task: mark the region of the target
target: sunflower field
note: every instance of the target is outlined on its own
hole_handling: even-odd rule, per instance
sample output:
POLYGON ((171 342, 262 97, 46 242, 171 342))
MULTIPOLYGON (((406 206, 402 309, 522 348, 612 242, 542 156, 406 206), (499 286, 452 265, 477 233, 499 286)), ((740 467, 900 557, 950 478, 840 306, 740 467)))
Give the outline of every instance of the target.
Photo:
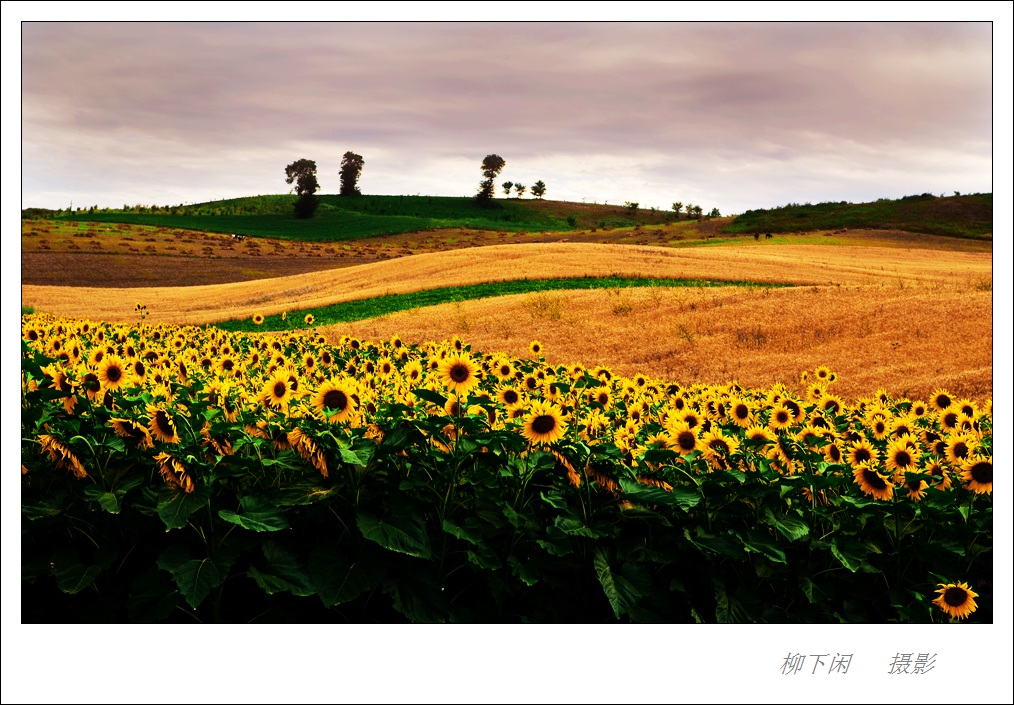
POLYGON ((835 373, 823 366, 803 374, 797 384, 750 390, 738 384, 692 385, 546 362, 536 340, 526 358, 474 353, 459 338, 419 345, 324 338, 307 316, 304 330, 265 335, 146 323, 119 325, 34 314, 22 316, 22 622, 530 622, 847 623, 992 622, 992 401, 957 399, 941 388, 926 400, 892 398, 886 391, 849 403, 834 394, 835 373))

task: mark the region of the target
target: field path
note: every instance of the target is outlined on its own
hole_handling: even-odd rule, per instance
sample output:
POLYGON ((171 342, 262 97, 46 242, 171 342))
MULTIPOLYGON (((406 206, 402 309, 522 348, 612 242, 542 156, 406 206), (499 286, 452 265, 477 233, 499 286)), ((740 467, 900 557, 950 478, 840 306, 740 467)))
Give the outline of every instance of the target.
POLYGON ((260 280, 190 287, 154 287, 121 289, 22 285, 22 303, 51 314, 117 322, 136 322, 135 303, 147 305, 149 323, 200 324, 313 307, 395 293, 407 293, 429 288, 511 280, 606 275, 739 280, 817 285, 922 286, 960 290, 992 282, 992 253, 853 246, 829 247, 816 244, 768 244, 762 243, 676 248, 580 243, 531 243, 489 246, 423 254, 356 266, 260 280))

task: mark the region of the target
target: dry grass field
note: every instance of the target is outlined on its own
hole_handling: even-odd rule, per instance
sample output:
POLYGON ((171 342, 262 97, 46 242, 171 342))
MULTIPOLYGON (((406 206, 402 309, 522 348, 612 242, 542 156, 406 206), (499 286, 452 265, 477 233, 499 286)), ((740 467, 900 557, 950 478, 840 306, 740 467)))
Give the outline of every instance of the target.
POLYGON ((555 364, 604 365, 621 375, 641 374, 688 383, 722 384, 735 379, 743 385, 765 387, 778 381, 799 389, 799 372, 827 364, 840 375, 833 391, 850 401, 884 387, 893 395, 926 398, 938 387, 979 400, 992 396, 992 292, 975 288, 881 287, 847 285, 780 289, 709 288, 635 289, 544 292, 454 303, 402 312, 375 319, 327 327, 324 333, 335 340, 343 333, 366 339, 387 339, 396 334, 408 343, 445 339, 456 334, 481 352, 502 351, 525 357, 532 339, 541 341, 546 359, 555 364))

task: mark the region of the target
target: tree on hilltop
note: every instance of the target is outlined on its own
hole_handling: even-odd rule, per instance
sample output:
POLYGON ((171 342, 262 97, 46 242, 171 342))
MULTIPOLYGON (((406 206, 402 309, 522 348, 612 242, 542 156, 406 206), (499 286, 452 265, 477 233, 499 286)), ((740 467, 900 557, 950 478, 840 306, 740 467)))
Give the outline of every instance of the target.
POLYGON ((505 196, 509 196, 515 184, 511 181, 506 181, 501 184, 504 191, 505 196))
POLYGON ((357 196, 362 194, 357 184, 358 180, 361 174, 364 163, 363 157, 351 151, 347 151, 343 156, 340 169, 340 195, 350 195, 357 196))
POLYGON ((481 167, 484 179, 480 183, 479 191, 476 195, 476 199, 480 205, 487 206, 491 206, 493 201, 494 187, 494 181, 506 164, 505 160, 498 155, 494 154, 490 154, 483 159, 481 167))
POLYGON ((515 191, 517 195, 517 198, 521 198, 525 192, 527 188, 526 186, 520 183, 515 183, 515 191))
POLYGON ((544 182, 540 179, 531 187, 531 194, 538 199, 542 199, 546 191, 546 186, 544 182))
POLYGON ((307 159, 300 159, 285 167, 286 183, 291 185, 295 182, 294 190, 297 196, 297 200, 295 204, 295 213, 297 218, 309 218, 313 216, 318 206, 315 194, 319 187, 316 175, 316 166, 315 161, 307 159))

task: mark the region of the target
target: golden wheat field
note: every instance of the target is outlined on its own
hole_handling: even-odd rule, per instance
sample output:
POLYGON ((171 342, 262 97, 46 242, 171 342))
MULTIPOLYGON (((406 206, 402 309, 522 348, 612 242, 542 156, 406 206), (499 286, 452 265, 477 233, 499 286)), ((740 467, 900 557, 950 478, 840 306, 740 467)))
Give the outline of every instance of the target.
POLYGON ((611 275, 733 280, 812 285, 853 285, 965 290, 992 287, 991 253, 941 252, 929 250, 853 246, 831 247, 812 244, 787 244, 770 248, 752 244, 680 249, 611 244, 567 243, 527 243, 429 253, 334 270, 328 270, 264 280, 204 286, 115 289, 22 285, 22 302, 54 315, 92 317, 120 323, 135 320, 134 303, 141 301, 147 304, 151 322, 200 324, 325 305, 386 294, 411 292, 438 286, 451 286, 506 280, 611 275))
POLYGON ((410 310, 374 319, 322 328, 324 335, 385 339, 397 334, 410 343, 461 336, 476 350, 522 353, 534 338, 543 342, 548 360, 562 364, 608 365, 621 374, 643 374, 689 382, 720 383, 733 379, 750 386, 797 382, 799 371, 825 363, 839 372, 841 395, 855 398, 883 388, 899 396, 928 396, 938 386, 975 399, 992 397, 992 251, 945 251, 921 248, 901 240, 871 238, 866 245, 798 241, 774 245, 753 242, 682 248, 576 242, 526 243, 457 249, 271 279, 202 286, 119 289, 22 285, 22 302, 47 313, 115 322, 137 321, 136 303, 145 303, 150 322, 197 324, 324 306, 351 300, 445 286, 520 279, 607 275, 739 280, 793 284, 786 290, 730 287, 562 291, 499 297, 410 310))

